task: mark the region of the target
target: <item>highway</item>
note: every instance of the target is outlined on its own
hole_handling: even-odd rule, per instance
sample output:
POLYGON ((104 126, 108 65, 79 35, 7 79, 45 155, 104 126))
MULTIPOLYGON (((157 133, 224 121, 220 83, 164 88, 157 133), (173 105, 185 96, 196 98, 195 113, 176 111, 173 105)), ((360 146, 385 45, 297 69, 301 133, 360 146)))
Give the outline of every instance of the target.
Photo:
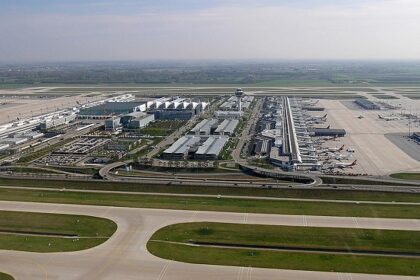
POLYGON ((301 226, 386 229, 415 230, 420 230, 419 220, 401 219, 392 219, 312 216, 210 212, 151 209, 140 209, 116 207, 90 206, 51 204, 20 202, 0 202, 0 210, 90 215, 112 219, 117 223, 118 228, 115 234, 106 242, 98 247, 78 252, 56 253, 35 253, 0 250, 0 271, 6 271, 18 279, 43 280, 91 280, 139 279, 150 280, 193 280, 200 279, 213 280, 228 279, 249 280, 253 279, 260 280, 274 279, 279 280, 338 280, 342 279, 363 280, 406 280, 420 279, 419 277, 413 277, 327 272, 321 272, 243 267, 191 264, 161 259, 150 254, 146 248, 146 242, 156 230, 167 225, 176 223, 200 221, 301 226))

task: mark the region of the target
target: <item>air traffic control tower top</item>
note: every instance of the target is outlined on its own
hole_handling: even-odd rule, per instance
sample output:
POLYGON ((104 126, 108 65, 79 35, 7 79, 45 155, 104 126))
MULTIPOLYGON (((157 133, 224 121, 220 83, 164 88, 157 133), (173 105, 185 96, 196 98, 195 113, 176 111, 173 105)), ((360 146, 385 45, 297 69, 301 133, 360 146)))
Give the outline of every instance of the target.
POLYGON ((243 90, 241 88, 237 88, 235 92, 235 96, 237 97, 237 107, 239 112, 242 111, 242 97, 244 94, 243 90))
POLYGON ((235 92, 235 95, 238 97, 242 97, 244 94, 243 90, 241 88, 237 88, 235 92))

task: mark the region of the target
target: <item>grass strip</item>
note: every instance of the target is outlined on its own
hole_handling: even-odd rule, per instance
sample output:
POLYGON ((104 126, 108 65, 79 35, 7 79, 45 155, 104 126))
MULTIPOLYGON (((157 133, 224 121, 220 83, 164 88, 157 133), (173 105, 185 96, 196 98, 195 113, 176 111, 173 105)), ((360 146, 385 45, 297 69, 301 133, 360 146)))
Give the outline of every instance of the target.
POLYGON ((395 173, 390 175, 392 178, 408 180, 420 180, 420 173, 395 173))
POLYGON ((74 251, 81 250, 94 247, 106 241, 117 230, 117 225, 112 221, 107 219, 95 217, 78 215, 57 214, 43 213, 24 212, 6 211, 0 211, 0 249, 39 252, 51 252, 74 251))
POLYGON ((373 201, 420 202, 420 194, 386 192, 374 191, 340 190, 325 190, 313 189, 315 190, 305 189, 301 190, 297 189, 272 189, 250 188, 221 187, 205 186, 160 185, 153 185, 133 183, 106 182, 102 181, 75 181, 53 180, 45 180, 41 179, 37 180, 17 179, 0 178, 0 185, 21 187, 63 188, 70 189, 93 190, 126 191, 167 193, 206 194, 219 195, 258 196, 294 198, 325 199, 367 201, 373 201))
POLYGON ((340 216, 355 217, 409 218, 416 219, 420 217, 420 206, 414 205, 400 205, 354 204, 334 202, 310 202, 265 200, 249 199, 194 197, 155 196, 151 195, 127 194, 87 193, 77 192, 4 189, 0 189, 0 200, 13 201, 25 201, 51 203, 78 204, 87 205, 101 205, 125 207, 152 208, 208 211, 254 213, 305 215, 340 216))
POLYGON ((155 242, 149 241, 147 245, 148 250, 153 254, 162 258, 190 263, 237 266, 248 267, 248 266, 266 268, 301 270, 358 273, 388 274, 391 275, 407 275, 416 276, 420 275, 420 268, 418 259, 410 258, 362 256, 352 255, 353 256, 334 254, 304 253, 284 252, 257 250, 215 248, 195 247, 186 245, 155 242))
POLYGON ((251 246, 274 247, 287 247, 305 249, 324 249, 390 252, 419 253, 420 249, 420 231, 387 230, 343 228, 305 227, 291 226, 263 225, 202 222, 201 222, 185 223, 171 225, 163 228, 154 233, 150 240, 158 240, 185 243, 190 242, 214 244, 244 245, 251 246))
POLYGON ((0 272, 0 280, 14 280, 14 279, 11 275, 4 273, 0 272))

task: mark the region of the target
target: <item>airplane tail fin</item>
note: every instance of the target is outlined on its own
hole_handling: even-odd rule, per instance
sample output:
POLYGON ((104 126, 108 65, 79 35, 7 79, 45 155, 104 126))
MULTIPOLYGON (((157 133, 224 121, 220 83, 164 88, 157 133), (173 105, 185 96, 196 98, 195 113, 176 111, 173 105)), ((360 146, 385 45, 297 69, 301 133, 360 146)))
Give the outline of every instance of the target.
POLYGON ((356 165, 357 161, 358 160, 354 160, 351 165, 352 166, 356 165))
POLYGON ((344 145, 342 145, 339 150, 340 152, 344 147, 344 145))

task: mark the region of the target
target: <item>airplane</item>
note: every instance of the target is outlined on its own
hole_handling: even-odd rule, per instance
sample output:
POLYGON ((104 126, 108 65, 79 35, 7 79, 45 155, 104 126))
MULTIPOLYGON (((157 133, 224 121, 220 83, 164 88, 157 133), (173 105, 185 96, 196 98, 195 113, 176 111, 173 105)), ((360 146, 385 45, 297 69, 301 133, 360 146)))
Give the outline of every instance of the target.
POLYGON ((341 169, 349 167, 355 166, 357 162, 357 160, 352 161, 354 162, 338 162, 334 163, 334 166, 337 168, 341 168, 341 169))
POLYGON ((320 120, 318 119, 325 120, 326 119, 328 114, 323 115, 325 116, 311 116, 310 118, 314 120, 320 120))
POLYGON ((335 159, 337 160, 341 160, 345 159, 347 160, 352 157, 352 153, 348 153, 347 155, 344 155, 340 153, 336 153, 338 154, 335 154, 335 159))
POLYGON ((378 115, 379 119, 387 121, 396 120, 400 119, 399 118, 394 116, 381 116, 379 113, 378 115))
POLYGON ((365 117, 361 115, 360 116, 359 114, 358 119, 363 119, 365 117))
POLYGON ((328 151, 335 152, 340 152, 344 147, 344 146, 343 144, 340 148, 336 147, 334 147, 328 148, 328 151))

